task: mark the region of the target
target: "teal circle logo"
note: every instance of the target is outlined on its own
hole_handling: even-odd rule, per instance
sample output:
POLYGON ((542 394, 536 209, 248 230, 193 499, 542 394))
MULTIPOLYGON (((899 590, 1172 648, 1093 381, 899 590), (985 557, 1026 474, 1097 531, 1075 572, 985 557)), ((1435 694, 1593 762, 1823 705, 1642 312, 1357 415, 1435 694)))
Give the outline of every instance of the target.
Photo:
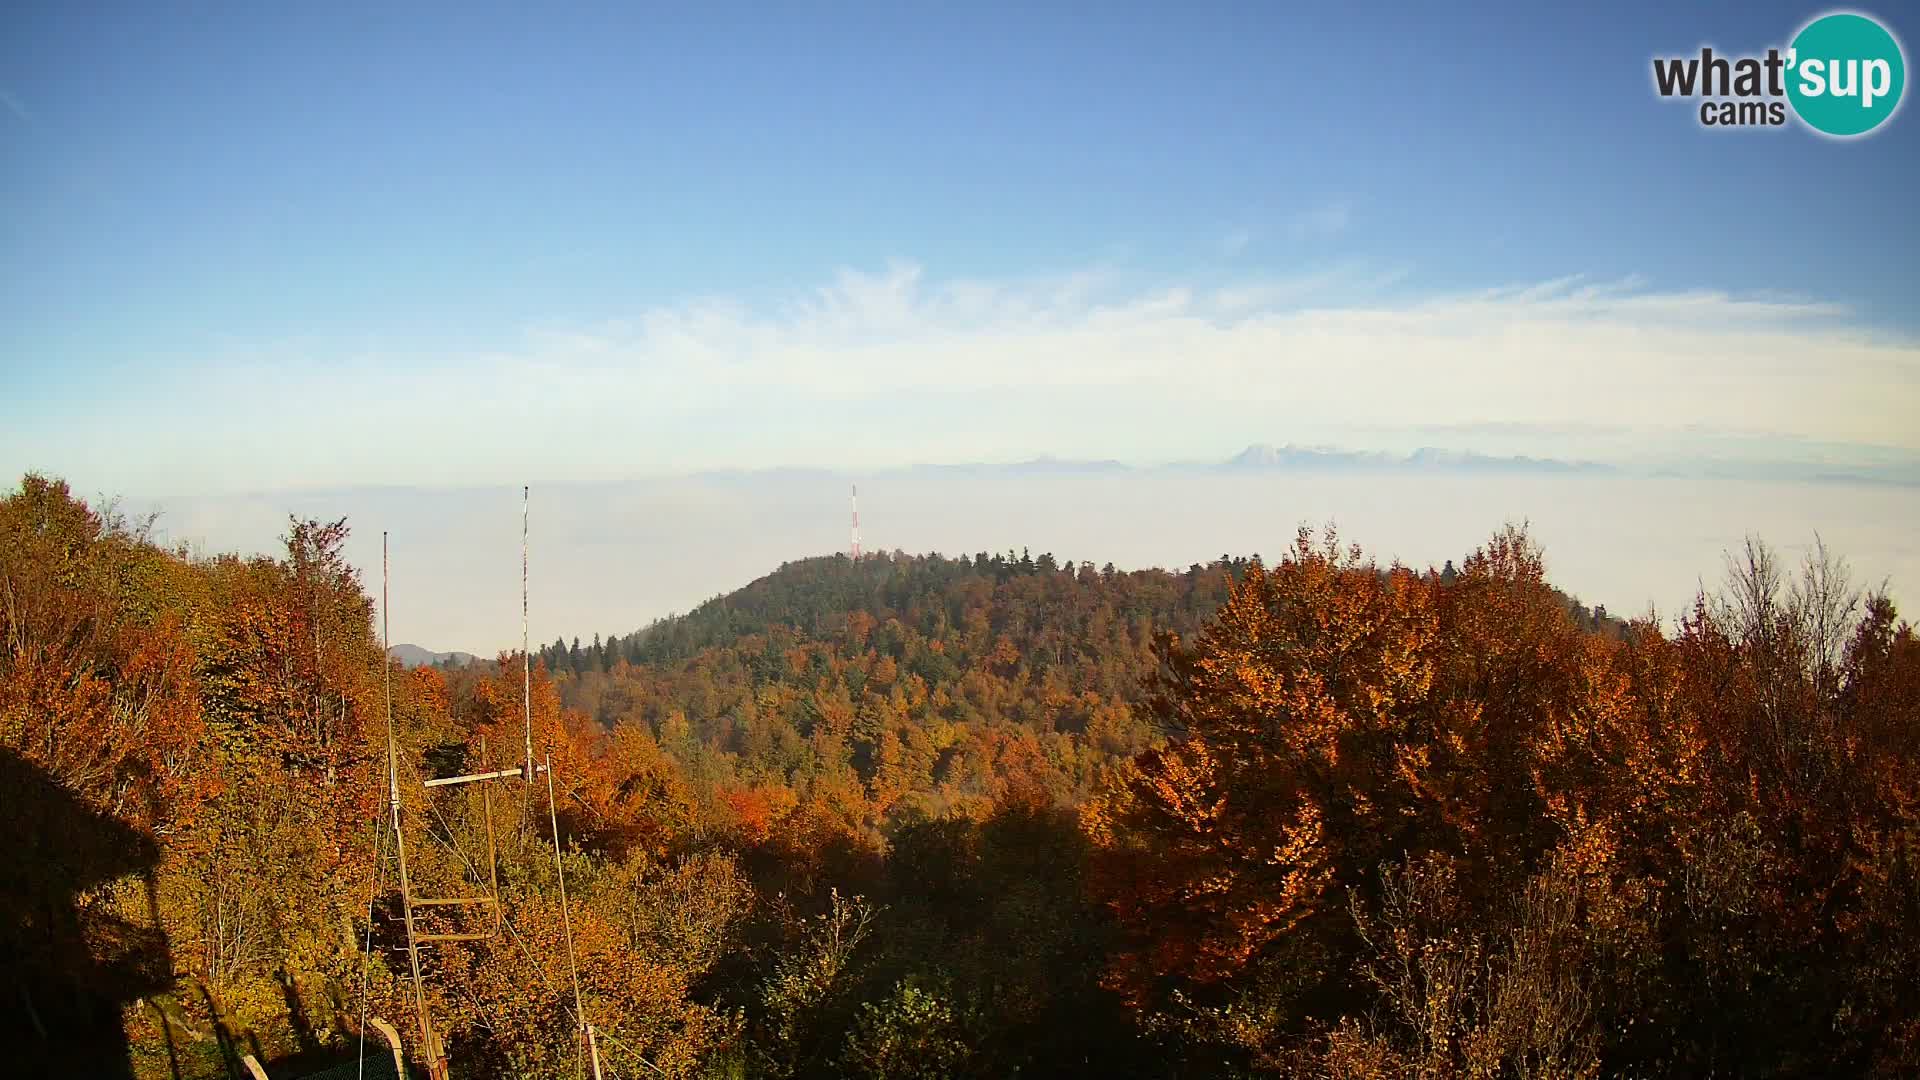
POLYGON ((1904 90, 1904 55, 1898 42, 1889 31, 1873 19, 1853 13, 1834 13, 1818 18, 1802 29, 1792 42, 1788 54, 1788 97, 1796 114, 1813 129, 1830 136, 1849 137, 1866 134, 1882 124, 1897 110, 1904 90))

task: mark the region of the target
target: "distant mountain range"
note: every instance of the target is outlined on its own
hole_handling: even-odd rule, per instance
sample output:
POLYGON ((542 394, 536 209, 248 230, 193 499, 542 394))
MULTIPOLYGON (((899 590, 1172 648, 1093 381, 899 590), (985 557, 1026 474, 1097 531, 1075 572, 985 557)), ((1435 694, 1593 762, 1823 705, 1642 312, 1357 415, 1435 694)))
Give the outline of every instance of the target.
POLYGON ((388 649, 388 654, 401 662, 402 666, 408 668, 445 665, 464 666, 473 662, 478 658, 473 654, 458 651, 436 652, 414 644, 403 643, 392 646, 388 649))
MULTIPOLYGON (((1394 471, 1519 474, 1526 473, 1640 476, 1645 477, 1735 479, 1782 482, 1920 486, 1920 456, 1902 452, 1887 460, 1849 459, 1840 454, 1824 454, 1801 460, 1734 455, 1688 454, 1669 456, 1654 454, 1632 461, 1605 462, 1519 455, 1509 456, 1428 446, 1408 453, 1257 443, 1222 461, 1195 461, 1167 464, 1129 464, 1115 459, 1079 459, 1044 456, 1016 462, 920 463, 897 470, 881 468, 876 473, 900 471, 920 475, 967 477, 1121 474, 1141 472, 1394 471)), ((749 483, 775 475, 795 480, 841 479, 846 473, 826 467, 712 470, 693 474, 710 482, 749 483)))
POLYGON ((1234 470, 1360 468, 1491 471, 1614 472, 1614 467, 1600 464, 1518 456, 1503 457, 1429 447, 1401 456, 1382 452, 1346 451, 1336 449, 1254 444, 1218 467, 1234 470))
POLYGON ((922 464, 910 467, 912 472, 957 475, 1105 474, 1161 470, 1241 473, 1271 471, 1395 471, 1510 474, 1525 473, 1691 477, 1786 482, 1920 486, 1920 461, 1801 461, 1701 457, 1619 463, 1526 456, 1504 456, 1426 446, 1405 454, 1312 446, 1253 444, 1227 460, 1155 466, 1132 466, 1119 461, 1044 457, 1013 463, 922 464))
POLYGON ((1417 469, 1435 471, 1486 471, 1613 472, 1616 467, 1602 464, 1520 456, 1504 457, 1429 447, 1404 455, 1375 451, 1354 451, 1323 447, 1276 446, 1255 443, 1228 460, 1157 466, 1132 466, 1114 459, 1065 459, 1048 456, 1012 463, 985 463, 921 464, 910 467, 912 472, 957 475, 1117 473, 1161 469, 1219 471, 1241 471, 1277 469, 1417 469))

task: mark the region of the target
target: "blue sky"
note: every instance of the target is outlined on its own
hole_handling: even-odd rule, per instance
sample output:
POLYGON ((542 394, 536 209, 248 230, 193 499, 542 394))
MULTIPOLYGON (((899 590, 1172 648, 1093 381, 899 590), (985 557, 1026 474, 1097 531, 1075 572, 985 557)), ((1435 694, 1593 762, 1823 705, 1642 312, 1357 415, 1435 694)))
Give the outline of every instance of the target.
MULTIPOLYGON (((1627 423, 1920 449, 1916 182, 1920 123, 1909 106, 1876 136, 1840 144, 1798 130, 1711 133, 1650 89, 1652 55, 1779 46, 1820 7, 1761 3, 1622 5, 1101 5, 975 4, 581 5, 562 12, 468 2, 451 6, 314 4, 302 15, 142 4, 79 13, 70 5, 13 5, 0 20, 0 466, 69 472, 100 488, 155 493, 368 482, 407 462, 422 482, 476 482, 508 468, 632 472, 795 462, 867 465, 1055 453, 1165 460, 1226 453, 1249 442, 1344 441, 1425 424, 1563 432, 1627 423), (1171 394, 1161 380, 1184 371, 1199 382, 1259 389, 1171 394), (1401 389, 1360 395, 1334 386, 1335 377, 1401 389)), ((1888 5, 1889 24, 1911 44, 1920 22, 1888 5)), ((1551 435, 1524 449, 1550 453, 1573 444, 1551 435)))

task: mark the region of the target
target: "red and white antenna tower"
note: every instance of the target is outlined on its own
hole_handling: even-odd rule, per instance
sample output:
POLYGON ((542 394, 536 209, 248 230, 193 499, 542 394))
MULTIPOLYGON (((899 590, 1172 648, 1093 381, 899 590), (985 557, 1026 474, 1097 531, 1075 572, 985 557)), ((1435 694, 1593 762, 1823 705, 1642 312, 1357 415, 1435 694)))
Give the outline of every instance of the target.
POLYGON ((853 485, 851 489, 851 508, 852 512, 850 550, 850 559, 857 562, 861 555, 859 529, 859 518, 857 506, 857 485, 853 485))

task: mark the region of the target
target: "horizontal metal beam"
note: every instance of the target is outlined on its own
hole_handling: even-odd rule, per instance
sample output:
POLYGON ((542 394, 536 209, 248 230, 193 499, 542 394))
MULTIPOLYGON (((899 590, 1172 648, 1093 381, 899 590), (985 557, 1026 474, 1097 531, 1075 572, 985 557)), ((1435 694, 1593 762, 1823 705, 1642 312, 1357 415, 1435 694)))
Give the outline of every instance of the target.
POLYGON ((473 941, 484 940, 491 937, 491 933, 456 933, 452 934, 421 934, 416 936, 416 940, 420 942, 443 941, 473 941))
POLYGON ((426 780, 424 786, 428 787, 447 786, 487 780, 514 777, 524 777, 525 771, 521 768, 513 768, 481 773, 426 780))
POLYGON ((411 903, 415 906, 438 906, 471 905, 477 904, 488 905, 495 903, 493 897, 481 897, 449 898, 414 898, 411 903))

